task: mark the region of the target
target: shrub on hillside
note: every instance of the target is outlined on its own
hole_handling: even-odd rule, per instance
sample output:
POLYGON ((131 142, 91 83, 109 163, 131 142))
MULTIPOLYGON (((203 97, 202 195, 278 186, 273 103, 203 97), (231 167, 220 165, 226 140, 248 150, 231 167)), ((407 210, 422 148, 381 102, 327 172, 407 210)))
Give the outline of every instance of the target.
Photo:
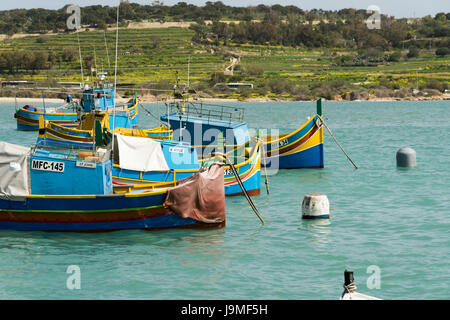
POLYGON ((442 93, 438 90, 432 89, 426 89, 422 91, 425 93, 425 96, 440 96, 441 94, 442 93))
POLYGON ((393 94, 392 90, 390 90, 386 88, 376 88, 378 89, 374 89, 374 95, 378 98, 387 98, 392 96, 393 94))
POLYGON ((446 47, 441 47, 439 48, 435 51, 435 54, 438 56, 444 56, 450 54, 450 48, 446 47))
POLYGON ((411 47, 408 52, 407 55, 408 58, 416 58, 418 57, 420 52, 419 53, 419 49, 415 47, 411 47))
POLYGON ((394 92, 394 96, 398 98, 404 98, 410 96, 411 96, 411 91, 406 88, 402 88, 394 92))
POLYGON ((292 93, 295 96, 295 100, 300 101, 308 101, 312 99, 311 91, 310 90, 308 86, 298 85, 293 88, 292 93))
POLYGON ((388 61, 393 62, 397 62, 401 60, 402 56, 402 55, 401 51, 395 51, 395 52, 389 55, 387 59, 388 61))
POLYGON ((279 94, 286 93, 290 93, 293 87, 292 83, 289 81, 285 79, 269 79, 265 84, 266 89, 271 92, 279 94))
MULTIPOLYGON (((246 75, 251 76, 262 76, 264 73, 264 69, 262 66, 256 65, 246 65, 241 67, 241 71, 246 75)), ((236 68, 235 69, 236 71, 236 68)))
POLYGON ((448 83, 446 82, 442 82, 438 80, 434 79, 428 81, 427 82, 419 87, 422 89, 432 89, 437 90, 441 92, 444 92, 447 88, 448 90, 448 83))

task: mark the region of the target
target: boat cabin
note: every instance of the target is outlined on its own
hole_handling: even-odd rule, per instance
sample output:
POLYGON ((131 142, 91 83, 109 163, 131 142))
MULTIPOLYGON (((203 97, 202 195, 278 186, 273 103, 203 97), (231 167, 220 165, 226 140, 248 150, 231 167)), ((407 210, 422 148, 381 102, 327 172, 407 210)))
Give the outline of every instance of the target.
POLYGON ((199 149, 218 145, 220 133, 222 134, 224 144, 227 146, 244 144, 249 141, 250 137, 247 123, 243 121, 244 114, 244 110, 240 108, 188 102, 177 102, 168 104, 167 113, 161 116, 161 121, 169 123, 173 130, 173 139, 194 145, 199 149))
POLYGON ((31 194, 56 195, 66 195, 75 194, 82 195, 87 194, 103 195, 112 194, 112 164, 110 158, 110 151, 103 149, 98 149, 97 151, 87 150, 60 149, 47 147, 43 148, 37 146, 31 152, 29 161, 29 170, 31 194))
POLYGON ((81 103, 84 112, 89 112, 93 110, 99 110, 103 111, 110 107, 114 106, 114 89, 105 87, 101 85, 100 87, 92 88, 86 87, 84 91, 83 89, 81 103))

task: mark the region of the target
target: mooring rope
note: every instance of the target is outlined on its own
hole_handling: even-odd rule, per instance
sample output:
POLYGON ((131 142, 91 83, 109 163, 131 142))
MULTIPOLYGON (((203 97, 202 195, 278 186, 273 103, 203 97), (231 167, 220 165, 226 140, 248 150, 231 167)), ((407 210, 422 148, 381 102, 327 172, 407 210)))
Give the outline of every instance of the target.
POLYGON ((325 127, 335 142, 345 155, 347 158, 352 164, 355 168, 355 169, 359 169, 350 157, 345 151, 338 141, 337 140, 334 135, 325 122, 321 116, 318 116, 318 118, 325 127))
POLYGON ((147 113, 159 122, 165 126, 167 126, 167 123, 166 123, 162 121, 154 115, 148 110, 140 103, 139 106, 147 113))
POLYGON ((347 285, 344 284, 343 286, 345 291, 345 293, 352 293, 356 292, 357 287, 356 286, 354 282, 351 283, 347 285))
POLYGON ((226 154, 218 152, 215 152, 210 155, 214 156, 217 155, 223 157, 230 166, 231 169, 236 178, 237 181, 252 209, 258 217, 263 225, 266 223, 258 211, 256 207, 251 199, 248 194, 240 178, 234 165, 229 159, 226 154))
POLYGON ((260 141, 262 156, 264 171, 265 179, 266 191, 269 196, 269 184, 267 174, 266 165, 266 156, 264 147, 264 143, 260 137, 259 138, 259 134, 257 139, 260 141))

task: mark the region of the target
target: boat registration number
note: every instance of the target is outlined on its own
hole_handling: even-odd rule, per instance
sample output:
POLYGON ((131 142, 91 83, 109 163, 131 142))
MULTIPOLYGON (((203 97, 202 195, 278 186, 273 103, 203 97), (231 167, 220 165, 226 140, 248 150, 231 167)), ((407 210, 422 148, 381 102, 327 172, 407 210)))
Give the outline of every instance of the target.
POLYGON ((32 169, 37 170, 47 171, 58 172, 64 172, 65 166, 64 167, 64 162, 60 162, 48 161, 32 159, 32 169))
POLYGON ((184 154, 184 150, 183 148, 171 147, 169 148, 169 152, 176 153, 184 154))
POLYGON ((81 161, 77 161, 76 164, 77 167, 90 168, 96 168, 96 163, 87 162, 81 161))
POLYGON ((230 175, 234 175, 232 169, 225 169, 224 172, 225 177, 226 176, 230 175))

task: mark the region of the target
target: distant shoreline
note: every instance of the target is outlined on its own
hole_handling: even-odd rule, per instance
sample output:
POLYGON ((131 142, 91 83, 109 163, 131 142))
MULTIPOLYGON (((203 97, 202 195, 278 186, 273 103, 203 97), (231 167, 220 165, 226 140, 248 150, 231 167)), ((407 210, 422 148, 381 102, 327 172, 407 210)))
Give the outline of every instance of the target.
MULTIPOLYGON (((429 101, 450 100, 450 94, 444 94, 440 96, 422 97, 412 97, 398 98, 390 97, 382 98, 370 97, 369 99, 353 100, 336 99, 330 100, 322 99, 325 101, 331 102, 370 101, 429 101)), ((208 102, 287 102, 302 101, 307 102, 316 100, 299 100, 279 98, 248 98, 244 99, 228 98, 199 98, 196 100, 191 100, 189 101, 208 102)), ((21 103, 41 103, 44 101, 40 98, 26 98, 22 97, 18 98, 10 97, 0 97, 0 103, 21 103)), ((144 96, 140 98, 140 102, 161 102, 161 100, 153 97, 144 96)), ((59 103, 64 104, 66 100, 58 98, 46 98, 45 103, 59 103)), ((129 102, 129 98, 118 98, 116 102, 123 103, 129 102)))

